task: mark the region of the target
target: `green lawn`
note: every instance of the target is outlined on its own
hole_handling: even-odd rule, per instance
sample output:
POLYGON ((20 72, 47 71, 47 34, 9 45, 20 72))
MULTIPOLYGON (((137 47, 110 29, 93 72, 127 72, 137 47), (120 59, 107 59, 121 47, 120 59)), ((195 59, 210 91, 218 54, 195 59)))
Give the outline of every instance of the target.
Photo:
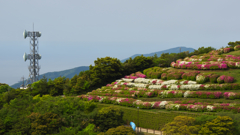
POLYGON ((234 51, 224 54, 225 55, 240 55, 240 50, 236 51, 234 51))

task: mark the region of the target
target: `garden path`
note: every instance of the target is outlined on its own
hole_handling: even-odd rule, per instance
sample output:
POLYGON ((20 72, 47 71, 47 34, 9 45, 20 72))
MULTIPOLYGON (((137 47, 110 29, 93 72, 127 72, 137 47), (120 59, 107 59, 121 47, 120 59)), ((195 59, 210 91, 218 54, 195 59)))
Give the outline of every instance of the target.
MULTIPOLYGON (((136 132, 140 131, 141 132, 149 133, 158 135, 162 135, 162 131, 150 129, 143 128, 139 127, 136 127, 136 132), (137 129, 139 128, 139 130, 137 129)), ((129 127, 131 126, 129 125, 123 125, 129 127)))

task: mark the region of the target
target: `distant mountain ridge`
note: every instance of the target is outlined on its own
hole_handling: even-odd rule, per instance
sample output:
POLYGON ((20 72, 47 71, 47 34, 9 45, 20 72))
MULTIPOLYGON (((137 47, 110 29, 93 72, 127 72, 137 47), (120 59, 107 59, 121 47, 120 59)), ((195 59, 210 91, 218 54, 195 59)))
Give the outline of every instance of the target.
MULTIPOLYGON (((47 79, 51 79, 53 80, 58 77, 63 76, 65 76, 67 78, 71 78, 75 75, 77 74, 77 75, 82 71, 89 70, 89 66, 82 66, 78 67, 71 69, 60 71, 50 72, 40 75, 39 74, 39 79, 43 79, 44 74, 47 79)), ((194 50, 193 48, 181 47, 175 47, 177 48, 172 48, 167 50, 156 52, 151 53, 147 54, 144 54, 142 55, 146 57, 150 56, 154 56, 155 54, 156 53, 159 58, 162 53, 178 53, 180 52, 180 48, 181 48, 181 52, 185 51, 189 51, 189 53, 193 52, 194 50)), ((22 83, 20 80, 18 83, 11 85, 12 88, 19 88, 22 83)), ((133 59, 138 56, 141 56, 142 54, 136 54, 132 56, 131 57, 133 59)), ((128 58, 121 60, 122 63, 126 61, 126 60, 130 58, 130 57, 128 58)), ((26 83, 26 80, 23 82, 26 83)))
MULTIPOLYGON (((181 47, 175 47, 177 48, 173 48, 162 51, 150 53, 148 54, 144 54, 142 55, 146 57, 150 56, 154 56, 155 54, 156 53, 158 57, 160 57, 162 53, 170 53, 168 54, 173 53, 179 53, 180 52, 180 48, 181 48, 181 52, 188 51, 189 51, 189 53, 193 52, 195 50, 193 48, 181 47)), ((132 56, 131 57, 133 59, 138 56, 140 56, 143 54, 136 54, 132 56)), ((130 57, 128 58, 121 60, 122 63, 126 61, 126 60, 130 58, 130 57)))
MULTIPOLYGON (((58 77, 63 76, 65 76, 67 78, 72 78, 76 73, 77 75, 82 71, 89 70, 89 66, 82 66, 78 67, 71 69, 60 71, 50 72, 44 73, 46 74, 39 75, 39 79, 42 79, 44 75, 46 75, 44 76, 48 79, 52 79, 53 80, 58 77)), ((19 88, 22 83, 20 80, 19 82, 11 86, 13 88, 19 88)), ((27 80, 25 80, 24 82, 26 85, 27 80)))

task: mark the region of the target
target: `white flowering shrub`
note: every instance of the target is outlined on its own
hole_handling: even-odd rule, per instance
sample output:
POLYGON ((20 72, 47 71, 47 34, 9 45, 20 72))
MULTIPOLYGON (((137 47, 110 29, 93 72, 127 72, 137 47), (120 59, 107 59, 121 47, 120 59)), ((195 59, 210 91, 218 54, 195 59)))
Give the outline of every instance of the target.
POLYGON ((159 105, 160 108, 162 109, 166 108, 164 107, 170 102, 166 101, 162 101, 159 105))
POLYGON ((161 84, 164 85, 176 84, 177 81, 178 83, 178 80, 167 80, 169 81, 165 81, 161 84))
POLYGON ((134 79, 129 79, 123 78, 121 79, 125 82, 133 82, 134 79))
POLYGON ((147 84, 146 84, 138 83, 140 84, 135 84, 136 87, 142 88, 146 88, 147 86, 147 84))
POLYGON ((210 105, 207 105, 206 109, 208 110, 206 111, 214 111, 214 106, 210 105))
POLYGON ((168 104, 165 106, 166 110, 179 110, 180 104, 168 104))
POLYGON ((184 98, 188 98, 190 95, 190 91, 186 91, 184 94, 184 98))
POLYGON ((162 85, 149 85, 149 87, 147 88, 153 89, 157 89, 161 90, 162 85))
POLYGON ((196 78, 196 82, 200 84, 201 84, 205 83, 208 79, 206 76, 202 75, 197 75, 196 78))
POLYGON ((135 86, 137 84, 133 83, 127 83, 127 86, 132 87, 130 86, 135 86))
POLYGON ((178 90, 179 89, 178 85, 174 84, 172 85, 170 85, 169 90, 178 90))

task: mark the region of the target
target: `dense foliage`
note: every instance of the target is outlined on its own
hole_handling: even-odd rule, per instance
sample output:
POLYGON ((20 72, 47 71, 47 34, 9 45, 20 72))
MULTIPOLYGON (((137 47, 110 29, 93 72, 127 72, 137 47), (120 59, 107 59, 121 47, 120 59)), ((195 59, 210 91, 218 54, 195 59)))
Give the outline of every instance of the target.
POLYGON ((167 124, 166 124, 162 130, 166 132, 163 133, 167 135, 173 134, 177 134, 182 135, 180 134, 189 135, 195 134, 208 135, 233 135, 234 133, 234 124, 235 124, 232 119, 228 116, 217 116, 219 117, 213 116, 202 116, 195 119, 195 118, 184 116, 178 116, 173 119, 175 120, 171 122, 167 124))
POLYGON ((103 108, 100 110, 99 111, 97 115, 95 115, 94 120, 93 124, 94 123, 97 127, 97 129, 100 131, 104 131, 104 132, 111 128, 114 128, 123 124, 124 124, 123 119, 123 111, 120 110, 120 109, 112 107, 107 107, 109 108, 103 108))
POLYGON ((110 128, 107 132, 103 133, 103 132, 97 135, 136 135, 136 132, 134 131, 133 130, 131 127, 121 126, 119 126, 115 128, 110 128))
POLYGON ((96 115, 97 111, 95 103, 91 102, 84 102, 79 100, 81 99, 74 97, 53 97, 49 95, 45 95, 41 98, 40 95, 33 97, 29 95, 22 98, 20 97, 14 99, 9 102, 9 104, 6 103, 0 111, 0 134, 38 134, 55 133, 59 133, 60 131, 59 129, 63 129, 61 131, 65 131, 64 129, 67 127, 72 127, 76 133, 84 129, 88 124, 92 122, 93 117, 96 115))

